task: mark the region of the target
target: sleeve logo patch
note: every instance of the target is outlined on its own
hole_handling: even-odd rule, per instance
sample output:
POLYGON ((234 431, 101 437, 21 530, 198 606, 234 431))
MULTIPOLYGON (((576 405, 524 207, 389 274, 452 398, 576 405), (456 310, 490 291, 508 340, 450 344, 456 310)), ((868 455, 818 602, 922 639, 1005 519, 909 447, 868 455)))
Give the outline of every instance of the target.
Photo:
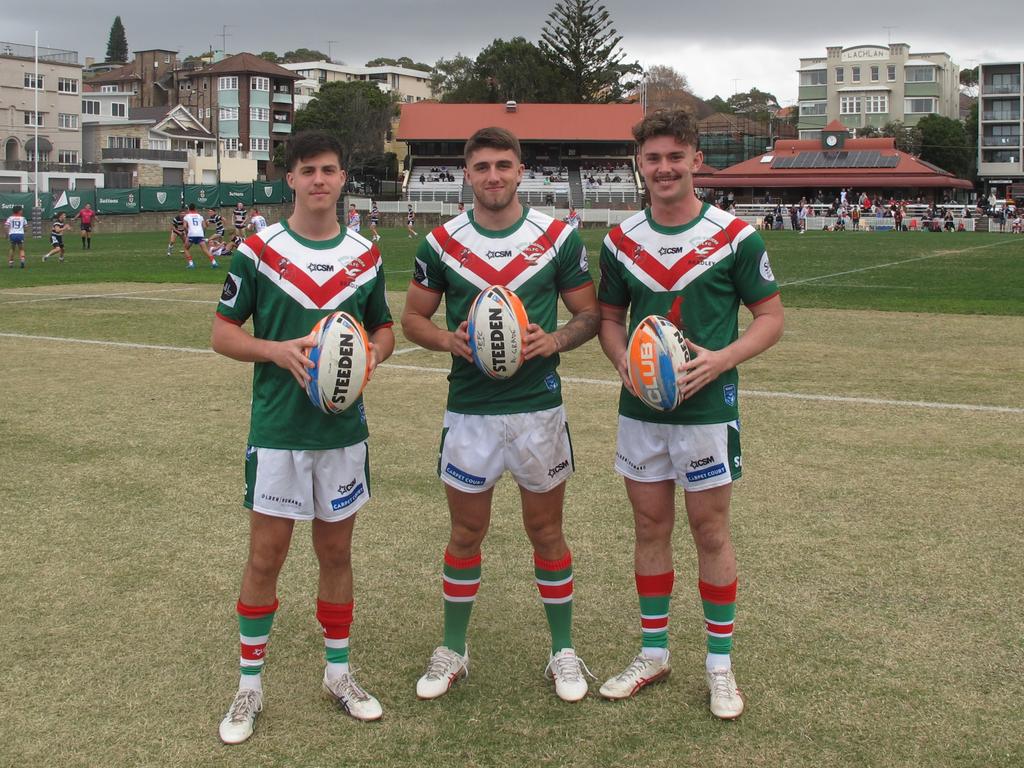
POLYGON ((220 299, 221 303, 228 307, 234 307, 239 293, 241 282, 241 278, 232 273, 228 273, 225 280, 220 299))
POLYGON ((426 273, 426 264, 420 259, 415 257, 414 272, 414 280, 423 287, 428 287, 428 281, 426 273))
POLYGON ((589 263, 587 250, 584 245, 581 249, 579 263, 580 268, 581 272, 588 273, 589 271, 589 263))
POLYGON ((766 281, 774 281, 775 279, 768 257, 767 252, 764 252, 761 257, 759 265, 759 271, 762 277, 766 281))

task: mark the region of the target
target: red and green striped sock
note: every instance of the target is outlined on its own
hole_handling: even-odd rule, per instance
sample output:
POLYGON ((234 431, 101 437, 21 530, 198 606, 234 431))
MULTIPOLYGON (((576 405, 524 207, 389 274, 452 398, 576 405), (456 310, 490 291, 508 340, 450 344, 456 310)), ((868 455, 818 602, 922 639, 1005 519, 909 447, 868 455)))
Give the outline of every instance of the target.
POLYGON ((456 558, 446 550, 444 555, 443 578, 444 616, 444 632, 443 645, 453 651, 462 655, 466 654, 466 639, 471 613, 480 584, 482 559, 480 552, 467 558, 456 558))
POLYGON ((536 582, 545 611, 551 634, 551 652, 556 653, 564 648, 572 648, 573 571, 571 552, 567 552, 563 557, 557 560, 544 560, 535 551, 534 558, 536 582))
POLYGON ((327 677, 333 678, 348 673, 350 628, 353 618, 354 603, 332 603, 317 598, 316 618, 322 629, 324 638, 327 677))
POLYGON ((240 663, 241 683, 243 687, 261 687, 260 676, 264 663, 269 635, 275 613, 280 604, 276 598, 273 604, 265 606, 249 606, 238 600, 236 607, 239 625, 240 647, 240 663))
POLYGON ((709 655, 726 656, 730 654, 733 642, 733 633, 736 610, 737 579, 726 585, 715 585, 699 580, 698 586, 703 605, 707 636, 707 651, 709 655))
POLYGON ((659 574, 647 575, 636 573, 635 578, 639 600, 642 637, 641 653, 652 658, 664 658, 668 647, 668 631, 670 602, 674 584, 674 570, 659 574))

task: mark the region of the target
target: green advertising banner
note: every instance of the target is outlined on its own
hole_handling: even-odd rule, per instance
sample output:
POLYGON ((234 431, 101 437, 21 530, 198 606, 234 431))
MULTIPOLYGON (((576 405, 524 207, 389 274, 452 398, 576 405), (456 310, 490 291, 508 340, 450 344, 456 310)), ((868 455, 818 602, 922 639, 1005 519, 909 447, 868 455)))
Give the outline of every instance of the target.
POLYGON ((34 205, 34 197, 32 193, 0 193, 0 219, 6 220, 12 213, 14 206, 18 205, 22 206, 24 215, 30 219, 32 209, 34 205))
POLYGON ((62 212, 66 214, 69 219, 74 217, 87 204, 91 205, 95 211, 96 205, 96 190, 86 189, 88 190, 64 190, 54 194, 52 205, 51 216, 62 212))
POLYGON ((219 185, 186 185, 183 189, 183 195, 185 206, 193 202, 198 208, 219 207, 220 203, 219 196, 219 185))
POLYGON ((177 211, 181 204, 182 187, 176 186, 165 186, 163 187, 140 187, 140 195, 141 211, 177 211))
POLYGON ((121 214, 138 213, 140 209, 140 194, 137 188, 123 189, 112 189, 104 188, 96 191, 96 209, 98 214, 121 214))
POLYGON ((234 207, 236 203, 241 202, 247 206, 253 204, 252 183, 223 183, 219 185, 220 205, 234 207))
POLYGON ((291 191, 287 186, 283 179, 272 181, 257 181, 252 183, 253 195, 253 202, 258 205, 263 204, 283 203, 291 200, 291 191))

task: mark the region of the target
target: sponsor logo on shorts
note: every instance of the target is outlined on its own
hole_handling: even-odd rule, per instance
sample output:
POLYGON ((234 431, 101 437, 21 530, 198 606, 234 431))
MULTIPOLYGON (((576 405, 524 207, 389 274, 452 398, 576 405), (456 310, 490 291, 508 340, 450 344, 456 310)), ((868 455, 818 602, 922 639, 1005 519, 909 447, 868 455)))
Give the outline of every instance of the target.
POLYGON ((723 388, 723 396, 726 405, 731 407, 735 405, 737 401, 737 389, 735 384, 726 384, 723 388))
POLYGON ((724 464, 720 463, 709 468, 686 473, 686 477, 689 482, 698 482, 725 474, 727 470, 724 464))
POLYGON ((260 500, 297 508, 301 508, 303 503, 299 500, 264 493, 260 495, 260 500))
POLYGON ((557 391, 558 387, 558 381, 557 377, 554 373, 550 373, 545 377, 544 382, 546 386, 549 391, 553 392, 557 391))
POLYGON ((339 494, 343 494, 347 493, 353 489, 357 483, 357 478, 346 485, 339 485, 337 491, 339 494))
POLYGON ((715 460, 713 454, 708 456, 697 460, 690 461, 690 469, 696 469, 711 464, 715 460))
MULTIPOLYGON (((331 500, 331 506, 333 511, 338 511, 344 509, 349 506, 364 494, 365 488, 362 483, 358 483, 351 491, 337 498, 331 500)), ((344 487, 351 488, 352 484, 344 487)), ((353 485, 357 482, 353 480, 353 485)), ((338 492, 341 492, 341 487, 338 492)))
POLYGON ((477 486, 482 486, 485 482, 485 478, 472 475, 455 466, 449 462, 445 469, 445 473, 459 481, 468 485, 477 486))
POLYGON ((622 463, 636 471, 641 472, 646 470, 646 465, 637 464, 619 452, 616 452, 616 458, 622 463))
POLYGON ((548 470, 548 477, 551 478, 555 477, 557 474, 568 468, 569 464, 568 458, 548 470))

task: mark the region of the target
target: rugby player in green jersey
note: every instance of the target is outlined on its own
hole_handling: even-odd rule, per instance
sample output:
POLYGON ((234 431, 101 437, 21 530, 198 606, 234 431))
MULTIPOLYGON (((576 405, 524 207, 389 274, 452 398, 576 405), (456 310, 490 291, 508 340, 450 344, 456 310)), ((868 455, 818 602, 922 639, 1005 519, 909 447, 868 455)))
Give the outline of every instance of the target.
POLYGON ((640 170, 650 197, 650 207, 630 217, 608 234, 601 249, 601 346, 622 378, 615 470, 623 475, 635 522, 635 581, 640 603, 642 648, 623 672, 607 681, 599 691, 607 699, 623 699, 669 674, 668 621, 674 578, 671 537, 675 519, 675 490, 682 486, 688 523, 697 549, 698 586, 704 610, 707 643, 706 674, 712 714, 730 720, 741 715, 745 704, 732 671, 731 654, 738 570, 729 527, 731 483, 741 475, 737 366, 777 343, 783 331, 783 307, 762 238, 749 224, 703 202, 694 195, 693 176, 702 163, 696 120, 689 112, 678 110, 653 112, 634 128, 640 170), (627 369, 627 339, 640 320, 651 313, 666 316, 685 332, 692 359, 679 374, 685 400, 672 411, 662 412, 646 407, 631 389, 627 369), (754 318, 741 337, 738 333, 738 308, 742 302, 754 318))
POLYGON ((477 130, 464 147, 466 176, 474 192, 474 207, 433 229, 418 249, 402 321, 406 337, 427 349, 451 353, 452 362, 438 471, 446 491, 452 527, 443 562, 444 632, 442 643, 433 653, 416 689, 420 699, 438 698, 468 671, 467 629, 481 574, 481 546, 490 521, 493 487, 507 469, 519 485, 525 530, 534 548, 534 574, 551 633, 551 647, 545 672, 554 680, 556 694, 565 701, 577 701, 587 694, 585 668, 572 647, 572 557, 561 528, 565 481, 573 472, 572 453, 557 371, 559 353, 576 348, 597 334, 599 311, 582 240, 572 226, 521 205, 516 192, 524 171, 518 139, 501 127, 477 130), (525 364, 508 380, 490 379, 473 365, 466 322, 470 304, 481 290, 493 284, 506 285, 522 299, 530 321, 523 339, 525 364), (557 306, 559 298, 573 316, 563 327, 557 328, 557 306), (431 320, 444 297, 446 326, 442 329, 431 320))
POLYGON ((335 208, 346 180, 340 144, 329 134, 313 131, 296 135, 288 144, 287 180, 296 197, 290 218, 251 235, 234 251, 214 323, 211 346, 222 355, 254 365, 250 430, 245 462, 246 489, 244 506, 249 509, 249 549, 237 606, 241 650, 239 689, 218 731, 223 742, 234 745, 248 739, 263 705, 262 673, 270 629, 277 607, 277 579, 288 553, 295 520, 311 520, 313 547, 320 567, 315 616, 323 631, 326 662, 322 688, 351 716, 362 721, 381 718, 382 706, 356 682, 349 667, 349 637, 353 616, 352 537, 356 514, 370 498, 366 416, 361 398, 341 414, 324 414, 309 402, 304 390, 312 363, 307 355, 315 340, 309 329, 330 312, 341 310, 353 315, 367 330, 371 344, 371 370, 390 355, 394 347, 391 315, 386 303, 382 258, 375 245, 339 224, 335 208), (251 318, 252 334, 241 326, 251 318))

